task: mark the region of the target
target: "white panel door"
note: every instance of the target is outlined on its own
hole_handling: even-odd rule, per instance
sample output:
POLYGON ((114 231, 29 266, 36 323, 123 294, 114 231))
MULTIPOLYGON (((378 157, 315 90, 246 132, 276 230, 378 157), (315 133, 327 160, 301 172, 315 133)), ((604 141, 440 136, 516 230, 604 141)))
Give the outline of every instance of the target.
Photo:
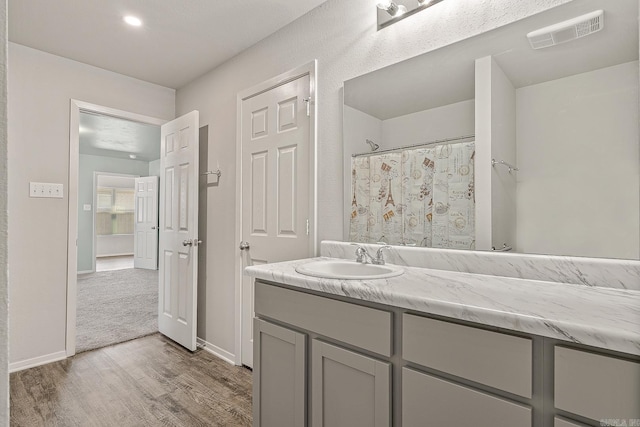
MULTIPOLYGON (((310 148, 310 120, 307 102, 310 92, 310 79, 307 75, 242 101, 241 111, 242 227, 243 266, 261 264, 308 257, 310 253, 308 229, 310 194, 309 189, 311 169, 309 160, 310 148)), ((253 358, 253 301, 254 289, 253 278, 243 275, 242 285, 241 344, 242 364, 252 367, 253 358)))
POLYGON ((157 270, 158 264, 158 177, 154 176, 135 178, 135 218, 134 241, 134 268, 139 268, 157 270))
POLYGON ((196 326, 198 238, 198 225, 199 139, 199 111, 194 111, 161 126, 160 221, 159 292, 159 312, 158 323, 160 332, 190 350, 196 351, 196 326))

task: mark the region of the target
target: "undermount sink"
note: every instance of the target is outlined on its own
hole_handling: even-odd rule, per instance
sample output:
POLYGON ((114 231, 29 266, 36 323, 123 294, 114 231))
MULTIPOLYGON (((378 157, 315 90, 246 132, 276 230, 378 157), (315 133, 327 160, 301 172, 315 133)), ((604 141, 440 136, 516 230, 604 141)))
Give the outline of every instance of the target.
POLYGON ((310 276, 324 278, 349 280, 350 279, 378 279, 394 277, 403 274, 403 270, 397 266, 385 265, 365 264, 347 260, 319 260, 303 264, 295 268, 298 273, 310 276))

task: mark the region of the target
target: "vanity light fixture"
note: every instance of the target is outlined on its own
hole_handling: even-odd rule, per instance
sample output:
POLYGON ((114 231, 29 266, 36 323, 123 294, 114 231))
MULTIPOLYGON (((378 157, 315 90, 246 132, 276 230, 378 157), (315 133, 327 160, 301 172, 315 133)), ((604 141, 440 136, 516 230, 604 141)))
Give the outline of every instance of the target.
POLYGON ((393 0, 386 0, 377 4, 377 8, 386 12, 393 17, 398 17, 406 13, 407 9, 404 5, 400 5, 396 4, 393 0))
POLYGON ((125 16, 123 19, 126 23, 132 26, 139 27, 142 25, 142 21, 138 18, 134 16, 128 15, 129 16, 125 16))
POLYGON ((413 14, 431 7, 445 0, 383 0, 377 4, 377 16, 378 30, 401 20, 413 14))
POLYGON ((136 159, 137 157, 137 155, 133 154, 129 154, 129 158, 132 159, 136 159))

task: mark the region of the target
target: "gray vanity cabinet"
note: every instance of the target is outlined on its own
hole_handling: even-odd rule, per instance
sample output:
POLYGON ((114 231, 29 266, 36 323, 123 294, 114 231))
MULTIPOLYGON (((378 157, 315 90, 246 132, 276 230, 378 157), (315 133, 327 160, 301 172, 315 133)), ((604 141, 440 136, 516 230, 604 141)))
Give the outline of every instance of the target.
POLYGON ((392 312, 297 291, 257 281, 255 287, 254 356, 254 426, 266 427, 304 426, 308 420, 313 427, 389 427, 391 423, 391 363, 383 360, 392 356, 392 312), (305 353, 305 348, 310 348, 310 355, 305 353), (305 415, 305 405, 311 414, 305 415))
POLYGON ((312 427, 389 427, 391 422, 391 364, 314 339, 312 343, 312 376, 311 405, 312 427))
POLYGON ((587 425, 578 423, 573 421, 569 421, 558 417, 555 417, 553 427, 588 427, 587 425))
POLYGON ((532 398, 532 343, 530 339, 406 313, 402 317, 402 356, 405 361, 421 366, 410 369, 406 367, 402 369, 402 418, 404 427, 452 425, 472 425, 478 427, 530 427, 532 423, 532 407, 465 385, 470 382, 484 385, 528 399, 532 398), (452 379, 440 378, 444 374, 453 375, 452 379))
POLYGON ((532 339, 525 338, 416 315, 403 314, 402 338, 403 359, 443 372, 530 399, 532 395, 532 339))
POLYGON ((257 280, 255 288, 254 360, 254 425, 261 427, 311 426, 316 427, 425 427, 438 426, 511 427, 579 427, 601 425, 599 420, 624 420, 630 425, 640 419, 640 358, 594 349, 576 344, 423 314, 409 312, 405 309, 298 290, 257 280))
POLYGON ((640 363, 629 360, 556 345, 554 357, 554 392, 555 408, 599 422, 602 420, 623 420, 628 423, 632 420, 640 423, 640 363))
POLYGON ((259 319, 254 319, 253 412, 253 426, 258 427, 305 427, 306 421, 306 335, 259 319))
POLYGON ((408 368, 402 368, 402 407, 403 427, 448 426, 501 427, 523 427, 531 425, 532 413, 531 408, 468 387, 408 368))

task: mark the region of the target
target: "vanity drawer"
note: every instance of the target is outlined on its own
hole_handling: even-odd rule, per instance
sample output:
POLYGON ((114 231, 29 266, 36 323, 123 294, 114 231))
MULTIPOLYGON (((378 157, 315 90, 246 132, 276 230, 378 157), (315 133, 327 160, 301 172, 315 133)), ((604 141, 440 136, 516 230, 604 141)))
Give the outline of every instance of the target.
POLYGON ((421 427, 427 425, 440 426, 509 427, 520 427, 531 426, 532 414, 532 408, 500 398, 423 373, 410 369, 402 368, 402 415, 404 427, 421 427))
POLYGON ((392 313, 385 311, 348 303, 291 290, 255 281, 255 312, 257 316, 264 316, 290 324, 316 333, 331 338, 386 356, 392 356, 392 313))
POLYGON ((532 341, 528 339, 438 320, 407 314, 403 314, 402 356, 405 360, 480 383, 528 398, 532 396, 532 341))
POLYGON ((556 417, 554 419, 554 427, 589 427, 583 424, 579 424, 575 422, 566 420, 556 417))
POLYGON ((555 346, 555 407, 573 413, 598 421, 602 419, 640 419, 640 363, 635 362, 564 347, 555 346))

